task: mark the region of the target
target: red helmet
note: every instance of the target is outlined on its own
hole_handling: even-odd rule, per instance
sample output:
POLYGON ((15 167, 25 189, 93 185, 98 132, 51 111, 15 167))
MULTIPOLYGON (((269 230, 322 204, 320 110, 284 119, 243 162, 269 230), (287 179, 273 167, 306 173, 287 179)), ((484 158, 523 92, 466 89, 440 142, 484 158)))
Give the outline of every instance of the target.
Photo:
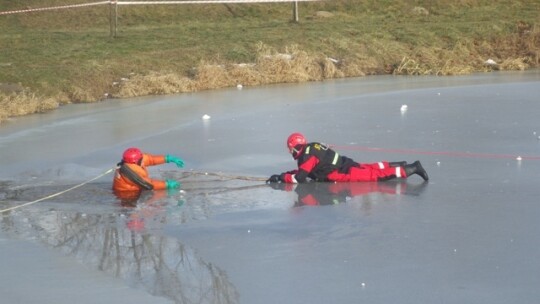
POLYGON ((126 163, 132 163, 136 164, 137 163, 142 159, 143 155, 140 149, 132 147, 125 150, 123 154, 123 161, 126 163))
POLYGON ((287 140, 287 147, 295 159, 297 159, 307 143, 307 141, 305 137, 300 133, 297 132, 290 134, 287 140))

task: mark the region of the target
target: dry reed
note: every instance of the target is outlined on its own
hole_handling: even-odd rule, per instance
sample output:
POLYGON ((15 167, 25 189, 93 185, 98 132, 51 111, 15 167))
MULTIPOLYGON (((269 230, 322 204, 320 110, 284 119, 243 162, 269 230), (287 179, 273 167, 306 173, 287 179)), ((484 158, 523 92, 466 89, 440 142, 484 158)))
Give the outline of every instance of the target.
POLYGON ((19 116, 36 113, 42 113, 56 108, 60 105, 59 100, 51 97, 36 96, 34 93, 29 93, 23 90, 22 92, 6 94, 0 92, 0 123, 10 117, 19 116))

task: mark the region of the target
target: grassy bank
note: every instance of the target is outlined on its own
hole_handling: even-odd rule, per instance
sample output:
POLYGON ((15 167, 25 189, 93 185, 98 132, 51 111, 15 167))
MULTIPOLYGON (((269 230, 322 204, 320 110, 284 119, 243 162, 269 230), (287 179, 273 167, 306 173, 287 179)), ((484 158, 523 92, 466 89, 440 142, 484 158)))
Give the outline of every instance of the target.
MULTIPOLYGON (((11 116, 47 111, 66 103, 99 101, 107 97, 119 98, 155 94, 168 94, 219 88, 238 84, 249 85, 288 82, 316 81, 331 78, 378 74, 429 75, 452 75, 483 71, 538 68, 540 63, 540 2, 536 0, 511 1, 484 0, 399 1, 334 0, 315 3, 299 3, 300 23, 291 23, 291 3, 267 4, 240 4, 119 6, 117 38, 111 38, 109 30, 109 5, 91 7, 0 16, 0 122, 11 116), (496 64, 485 64, 491 58, 496 64)), ((27 0, 23 7, 16 1, 0 2, 0 11, 88 2, 84 0, 27 0)))

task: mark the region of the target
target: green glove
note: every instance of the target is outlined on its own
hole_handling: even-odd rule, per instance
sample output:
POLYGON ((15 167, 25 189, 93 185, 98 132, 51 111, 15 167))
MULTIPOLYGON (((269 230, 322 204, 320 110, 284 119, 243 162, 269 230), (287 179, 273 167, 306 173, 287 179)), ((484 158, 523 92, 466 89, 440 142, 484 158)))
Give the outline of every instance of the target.
POLYGON ((182 159, 178 158, 178 157, 167 154, 165 157, 165 159, 166 163, 170 163, 172 162, 174 163, 180 168, 184 167, 184 163, 182 159))
POLYGON ((181 186, 180 182, 179 182, 175 180, 166 180, 166 188, 169 189, 175 189, 180 187, 181 186))

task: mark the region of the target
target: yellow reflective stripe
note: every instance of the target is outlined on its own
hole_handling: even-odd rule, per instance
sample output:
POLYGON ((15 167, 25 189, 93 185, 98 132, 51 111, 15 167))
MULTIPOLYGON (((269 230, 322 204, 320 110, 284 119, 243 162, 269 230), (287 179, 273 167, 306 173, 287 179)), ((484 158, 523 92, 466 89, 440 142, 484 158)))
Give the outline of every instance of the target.
POLYGON ((339 154, 337 153, 336 152, 333 160, 332 163, 334 165, 336 165, 339 157, 339 154))
POLYGON ((305 154, 309 154, 310 150, 310 146, 309 145, 306 149, 306 150, 305 154))

